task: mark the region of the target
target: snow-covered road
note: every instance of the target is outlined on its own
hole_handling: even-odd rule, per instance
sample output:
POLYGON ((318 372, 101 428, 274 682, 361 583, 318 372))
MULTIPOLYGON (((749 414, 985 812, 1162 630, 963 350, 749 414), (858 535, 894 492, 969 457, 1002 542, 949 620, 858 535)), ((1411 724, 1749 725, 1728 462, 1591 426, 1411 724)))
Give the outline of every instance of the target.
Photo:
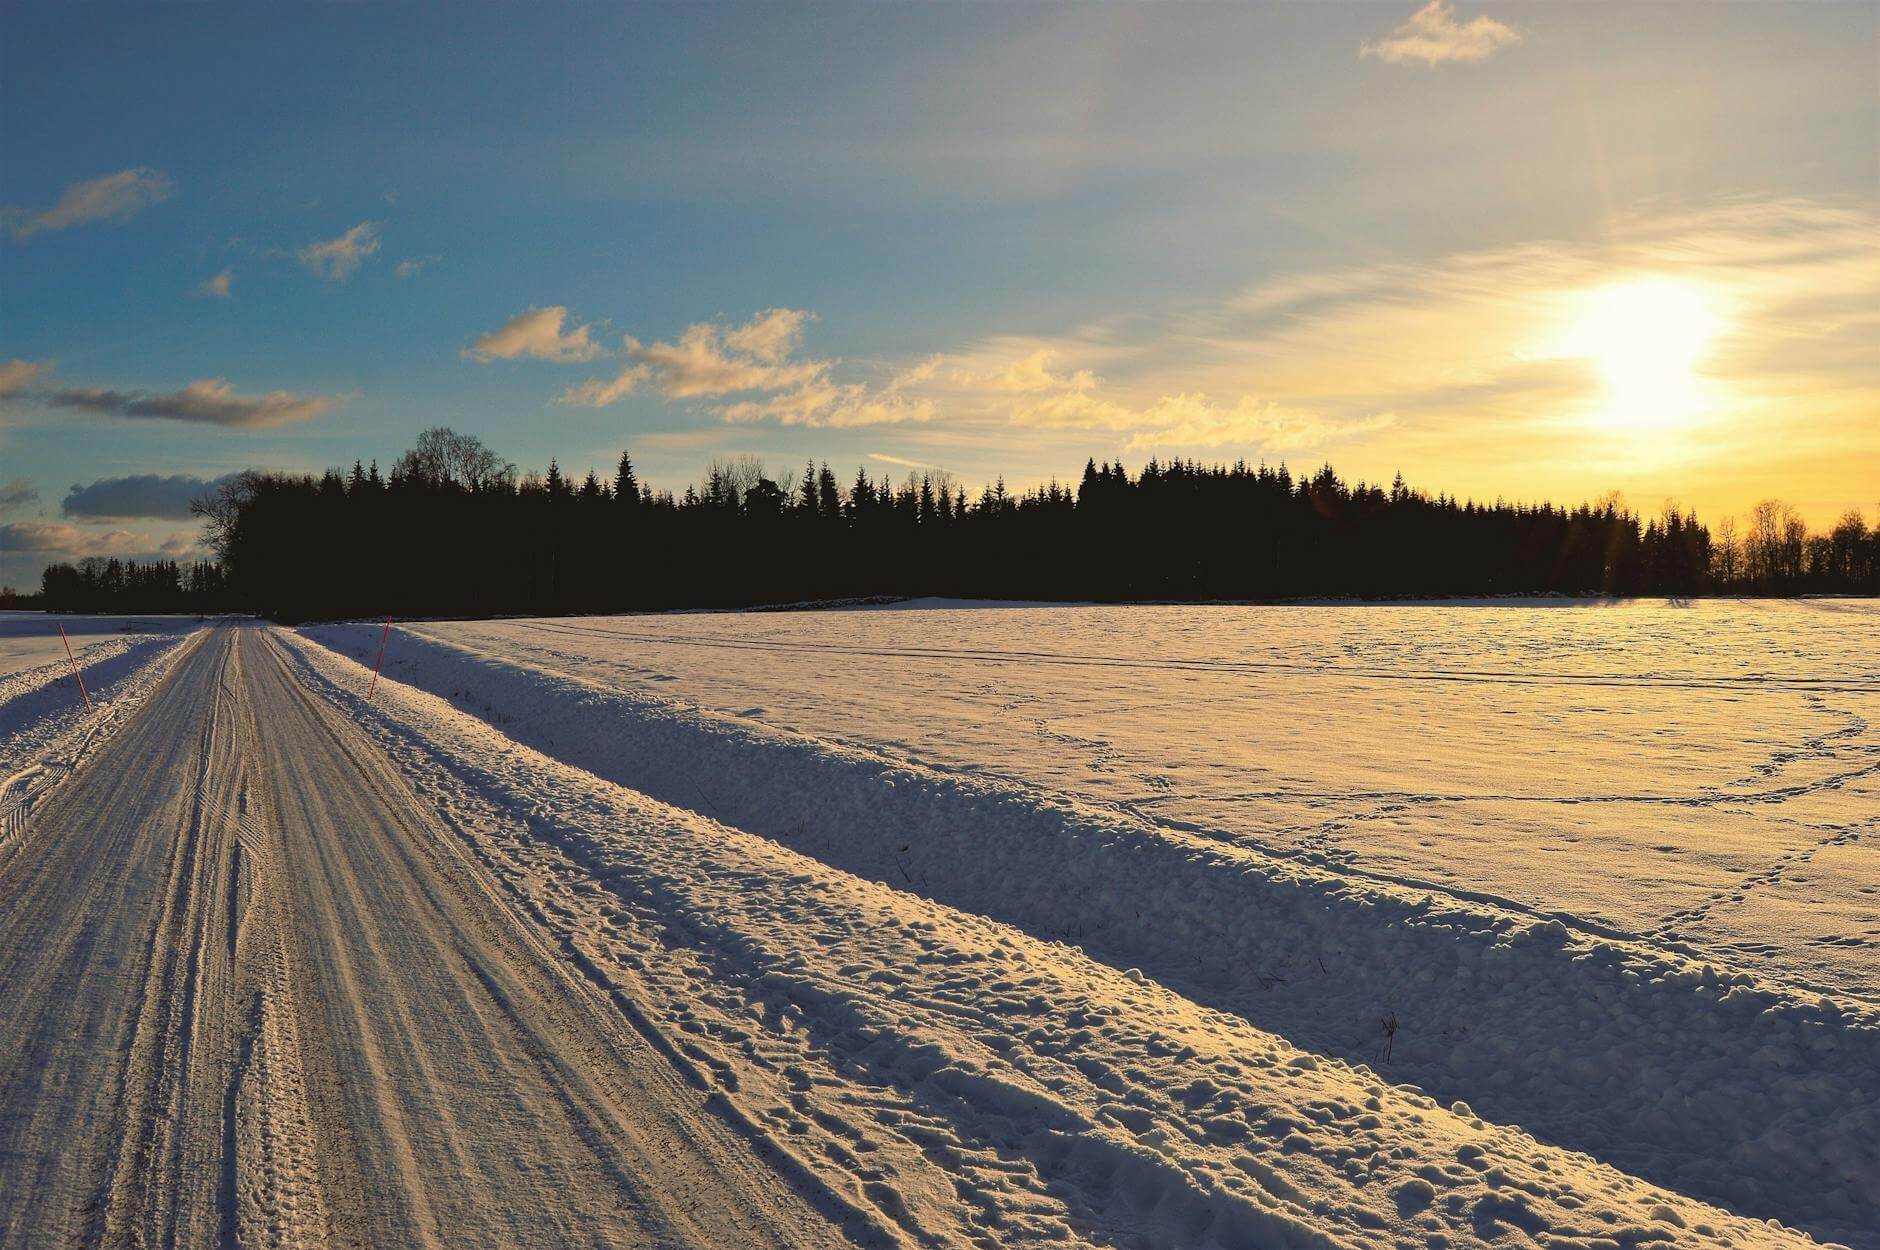
POLYGON ((485 875, 361 733, 299 687, 259 629, 227 626, 203 637, 141 713, 42 806, 26 832, 0 849, 0 1088, 0 1241, 8 1245, 255 1245, 829 1245, 846 1239, 699 1101, 665 1059, 497 897, 485 875))

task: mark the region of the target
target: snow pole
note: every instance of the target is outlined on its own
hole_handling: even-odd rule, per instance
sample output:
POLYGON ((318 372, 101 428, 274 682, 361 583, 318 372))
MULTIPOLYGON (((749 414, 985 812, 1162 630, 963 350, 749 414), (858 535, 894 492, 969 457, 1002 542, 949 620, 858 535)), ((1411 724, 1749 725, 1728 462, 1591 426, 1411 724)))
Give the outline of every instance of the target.
POLYGON ((376 690, 376 685, 382 663, 392 618, 388 614, 382 633, 380 646, 372 680, 368 694, 368 702, 372 701, 376 690))
POLYGON ((57 627, 61 636, 75 679, 81 692, 87 712, 92 711, 92 705, 80 672, 69 644, 69 638, 63 628, 62 623, 57 623, 57 627))

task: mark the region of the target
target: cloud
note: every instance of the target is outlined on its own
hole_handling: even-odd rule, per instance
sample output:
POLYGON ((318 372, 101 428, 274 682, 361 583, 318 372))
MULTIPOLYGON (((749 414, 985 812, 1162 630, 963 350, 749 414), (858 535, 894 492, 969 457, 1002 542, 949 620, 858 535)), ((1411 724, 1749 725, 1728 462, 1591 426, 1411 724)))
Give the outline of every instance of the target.
POLYGON ((318 276, 329 281, 344 281, 359 269, 365 258, 377 252, 381 242, 376 224, 368 221, 359 223, 334 239, 314 242, 300 249, 295 255, 300 263, 318 276))
POLYGON ((196 289, 198 294, 225 300, 232 298, 232 284, 233 274, 231 269, 224 270, 199 284, 196 289))
POLYGON ((727 327, 714 323, 698 323, 686 328, 676 343, 655 343, 643 346, 629 337, 625 355, 652 368, 662 392, 673 399, 759 390, 774 390, 808 383, 826 370, 829 362, 810 360, 789 363, 772 353, 780 347, 773 329, 776 313, 767 313, 741 327, 727 327), (766 353, 761 355, 740 347, 740 343, 753 343, 766 353))
POLYGON ((207 479, 191 475, 142 475, 99 479, 87 485, 73 485, 62 502, 61 512, 68 517, 125 519, 132 518, 183 519, 190 517, 190 503, 213 492, 239 475, 231 474, 215 479, 207 479))
POLYGON ((122 392, 98 388, 73 388, 55 392, 50 399, 52 406, 103 413, 130 418, 167 419, 242 428, 270 428, 313 419, 343 401, 341 397, 321 396, 298 397, 281 390, 255 396, 237 395, 225 379, 206 379, 190 382, 183 390, 162 395, 139 391, 122 392))
POLYGON ((820 379, 762 400, 745 401, 716 408, 715 413, 723 420, 736 423, 776 420, 781 424, 820 428, 844 428, 928 420, 935 414, 931 402, 873 390, 861 383, 839 384, 820 379))
POLYGON ((52 361, 30 361, 22 359, 0 361, 0 399, 25 393, 43 374, 50 373, 54 366, 52 361))
POLYGON ((1522 37, 1514 28, 1485 15, 1479 15, 1467 22, 1457 22, 1454 5, 1443 0, 1430 0, 1385 39, 1361 45, 1360 56, 1375 58, 1396 64, 1419 62, 1432 66, 1445 62, 1478 62, 1522 37))
POLYGON ((760 391, 776 392, 808 387, 820 380, 834 362, 788 359, 800 341, 802 327, 813 315, 800 310, 771 309, 738 326, 704 321, 687 326, 676 342, 643 343, 627 335, 622 352, 629 363, 610 381, 592 380, 563 392, 562 403, 604 406, 626 396, 650 380, 667 398, 690 398, 760 391))
POLYGON ((20 508, 38 501, 40 492, 32 483, 22 477, 0 484, 0 512, 20 508))
POLYGON ((559 400, 563 404, 578 406, 603 407, 610 405, 632 393, 651 375, 650 367, 642 363, 629 365, 611 380, 592 379, 564 391, 559 400))
POLYGON ((37 233, 62 230, 78 225, 101 221, 125 222, 148 206, 170 199, 175 190, 173 181, 159 170, 147 167, 136 167, 97 178, 70 184, 51 207, 37 213, 28 210, 8 209, 7 213, 15 239, 22 242, 37 233))
POLYGON ((814 316, 806 311, 777 308, 760 313, 745 325, 726 330, 723 334, 725 345, 731 350, 774 364, 788 357, 800 343, 803 325, 814 316))
POLYGON ((1214 449, 1226 446, 1252 447, 1264 454, 1283 454, 1310 451, 1386 429, 1395 423, 1395 414, 1381 413, 1353 419, 1335 419, 1246 396, 1229 407, 1216 404, 1203 394, 1166 396, 1141 414, 1140 426, 1125 443, 1126 450, 1137 451, 1153 447, 1214 449))
POLYGON ((871 452, 866 454, 868 459, 911 469, 937 469, 941 466, 926 462, 914 460, 878 452, 871 452))
POLYGON ((435 256, 407 258, 400 261, 395 269, 395 276, 401 280, 412 278, 419 275, 428 266, 436 262, 439 258, 435 256))
POLYGON ((73 558, 96 555, 121 554, 129 550, 144 551, 151 547, 151 537, 145 533, 123 530, 102 531, 58 522, 25 521, 0 524, 0 553, 28 553, 73 558))
POLYGON ((562 305, 530 309, 514 316, 498 330, 484 334, 460 354, 467 358, 483 362, 529 358, 567 363, 591 360, 603 354, 603 348, 590 340, 590 325, 580 325, 563 332, 570 311, 562 305))

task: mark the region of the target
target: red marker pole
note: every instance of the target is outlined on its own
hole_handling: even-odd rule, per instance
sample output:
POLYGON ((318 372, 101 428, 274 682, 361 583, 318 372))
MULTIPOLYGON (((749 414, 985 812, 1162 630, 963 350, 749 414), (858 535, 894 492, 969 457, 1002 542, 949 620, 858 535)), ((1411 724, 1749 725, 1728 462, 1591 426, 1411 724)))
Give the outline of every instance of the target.
POLYGON ((372 701, 375 691, 391 623, 391 618, 388 614, 382 634, 381 645, 375 665, 374 673, 368 694, 368 702, 372 701))
POLYGON ((58 622, 57 626, 68 655, 68 661, 71 665, 74 676, 81 691, 87 712, 92 711, 92 704, 69 644, 69 638, 63 628, 63 624, 58 622))

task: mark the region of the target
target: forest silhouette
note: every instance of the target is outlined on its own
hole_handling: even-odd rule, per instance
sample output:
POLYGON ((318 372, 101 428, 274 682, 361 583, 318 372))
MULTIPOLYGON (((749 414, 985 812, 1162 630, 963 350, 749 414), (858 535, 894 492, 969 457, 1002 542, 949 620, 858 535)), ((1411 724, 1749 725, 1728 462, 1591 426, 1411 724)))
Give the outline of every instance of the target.
POLYGON ((743 606, 890 596, 1119 601, 1195 601, 1571 594, 1674 595, 1880 591, 1880 535, 1852 511, 1829 533, 1810 535, 1793 509, 1774 500, 1757 505, 1746 532, 1710 528, 1673 506, 1643 520, 1615 497, 1575 506, 1464 501, 1406 487, 1344 483, 1329 464, 1304 477, 1279 467, 1152 460, 1133 475, 1119 463, 1087 463, 1080 481, 1009 492, 1001 479, 972 497, 946 472, 914 472, 898 483, 860 471, 845 483, 823 462, 779 483, 752 456, 713 463, 704 481, 679 496, 645 487, 624 452, 612 479, 569 480, 553 461, 544 475, 523 475, 471 435, 430 429, 384 475, 375 463, 320 475, 246 473, 197 504, 216 561, 186 565, 93 559, 44 571, 42 605, 58 611, 251 611, 283 621, 377 616, 464 616, 743 606))

